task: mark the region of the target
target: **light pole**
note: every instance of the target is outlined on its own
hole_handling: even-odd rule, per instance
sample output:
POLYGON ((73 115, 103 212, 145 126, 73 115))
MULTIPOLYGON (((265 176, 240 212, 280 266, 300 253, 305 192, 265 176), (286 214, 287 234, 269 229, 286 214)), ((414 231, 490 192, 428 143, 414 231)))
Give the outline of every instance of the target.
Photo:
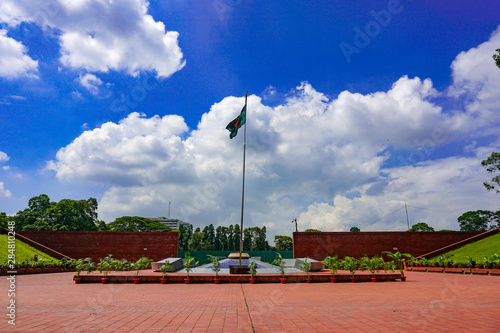
POLYGON ((295 223, 296 231, 297 232, 298 232, 297 219, 298 218, 295 218, 291 220, 291 223, 295 223))

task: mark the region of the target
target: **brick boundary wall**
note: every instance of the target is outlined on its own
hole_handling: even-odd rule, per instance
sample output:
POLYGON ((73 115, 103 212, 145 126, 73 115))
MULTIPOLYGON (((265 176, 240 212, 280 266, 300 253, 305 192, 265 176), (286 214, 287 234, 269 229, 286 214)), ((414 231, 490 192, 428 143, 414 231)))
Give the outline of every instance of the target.
POLYGON ((337 255, 341 258, 348 256, 359 258, 365 255, 372 256, 377 255, 381 255, 383 251, 390 251, 394 252, 396 247, 401 253, 409 253, 415 256, 419 256, 482 233, 482 232, 442 231, 444 232, 293 232, 293 244, 294 258, 309 257, 318 260, 322 260, 329 255, 337 255))
POLYGON ((170 257, 177 257, 178 239, 178 232, 114 232, 92 231, 18 231, 15 233, 28 238, 53 250, 64 254, 75 259, 89 257, 96 261, 110 254, 115 258, 119 259, 136 260, 144 256, 154 260, 159 260, 170 257))

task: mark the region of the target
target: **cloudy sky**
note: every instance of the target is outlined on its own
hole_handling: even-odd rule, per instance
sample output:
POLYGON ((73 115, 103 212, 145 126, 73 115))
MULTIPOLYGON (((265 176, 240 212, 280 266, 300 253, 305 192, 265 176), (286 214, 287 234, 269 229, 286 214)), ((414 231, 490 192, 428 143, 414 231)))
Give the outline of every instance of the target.
POLYGON ((110 222, 123 215, 166 216, 171 201, 171 215, 198 226, 235 224, 240 222, 243 138, 242 131, 231 141, 225 125, 238 115, 248 89, 245 226, 267 226, 270 241, 277 234, 292 235, 291 218, 298 218, 299 229, 316 228, 325 231, 347 231, 354 225, 365 231, 407 230, 404 203, 408 205, 410 224, 425 222, 437 229, 458 230, 457 217, 469 210, 498 210, 500 197, 484 188, 482 182, 491 178, 479 163, 494 151, 500 151, 500 73, 491 56, 500 45, 500 3, 489 1, 349 1, 174 0, 170 1, 117 0, 3 0, 0 5, 0 210, 12 215, 27 206, 28 199, 45 192, 52 200, 98 198, 100 219, 110 222))

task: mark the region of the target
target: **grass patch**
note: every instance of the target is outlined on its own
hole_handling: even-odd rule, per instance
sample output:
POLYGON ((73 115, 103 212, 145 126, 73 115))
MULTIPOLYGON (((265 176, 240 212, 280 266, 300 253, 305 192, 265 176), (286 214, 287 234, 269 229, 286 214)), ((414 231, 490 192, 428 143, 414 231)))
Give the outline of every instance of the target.
POLYGON ((487 256, 488 257, 494 254, 500 254, 500 233, 493 235, 486 238, 470 244, 468 244, 458 249, 451 251, 447 253, 453 255, 452 259, 457 262, 466 263, 466 256, 470 256, 476 261, 481 261, 483 257, 487 256))
MULTIPOLYGON (((42 258, 50 260, 58 261, 57 259, 50 256, 17 239, 15 241, 15 246, 16 264, 20 263, 28 259, 33 259, 36 254, 40 260, 42 258)), ((4 234, 0 234, 0 264, 6 264, 8 259, 9 252, 8 251, 8 236, 4 234)))

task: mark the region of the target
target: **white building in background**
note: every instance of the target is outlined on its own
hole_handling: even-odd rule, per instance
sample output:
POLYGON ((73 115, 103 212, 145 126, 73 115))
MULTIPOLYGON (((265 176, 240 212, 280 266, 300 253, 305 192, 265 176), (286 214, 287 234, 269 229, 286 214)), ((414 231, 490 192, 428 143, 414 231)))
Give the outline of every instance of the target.
POLYGON ((166 226, 171 228, 173 230, 179 229, 180 225, 183 225, 187 227, 189 226, 189 223, 183 221, 178 219, 173 219, 165 217, 158 217, 156 218, 147 218, 147 219, 161 223, 166 226))

